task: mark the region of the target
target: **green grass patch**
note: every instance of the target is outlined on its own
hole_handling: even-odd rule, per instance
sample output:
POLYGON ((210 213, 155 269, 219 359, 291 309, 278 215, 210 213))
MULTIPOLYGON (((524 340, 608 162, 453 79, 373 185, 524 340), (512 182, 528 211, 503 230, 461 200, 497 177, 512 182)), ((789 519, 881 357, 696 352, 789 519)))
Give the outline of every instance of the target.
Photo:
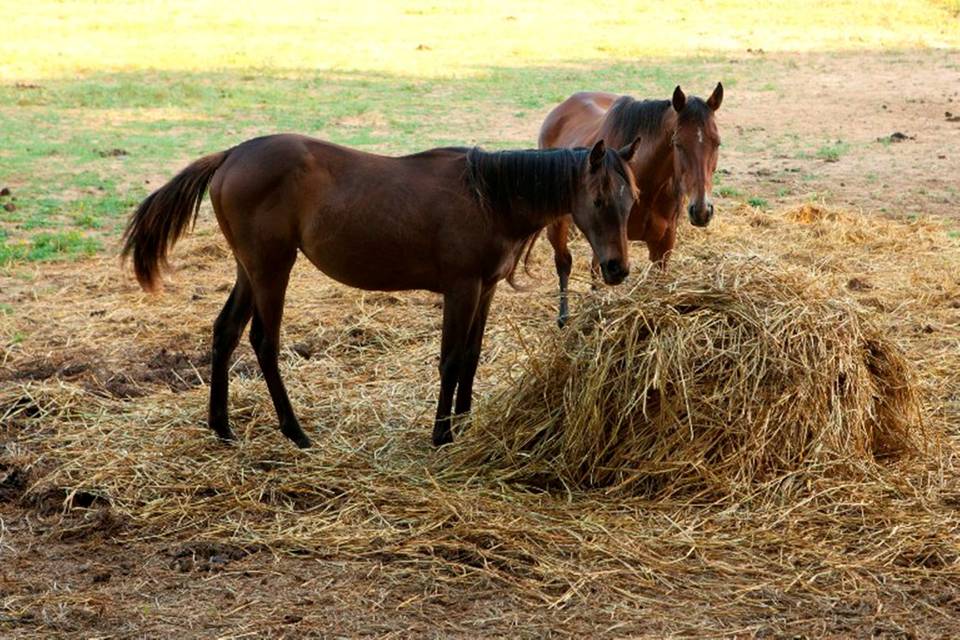
POLYGON ((769 208, 769 203, 765 198, 759 197, 754 196, 749 198, 746 202, 751 206, 757 208, 765 209, 769 208))
POLYGON ((770 67, 766 61, 708 62, 693 67, 682 60, 646 62, 634 61, 578 68, 556 67, 479 68, 464 77, 418 77, 377 72, 305 71, 266 72, 255 70, 206 72, 156 71, 87 74, 81 77, 43 80, 30 87, 0 84, 0 138, 9 142, 3 149, 4 180, 17 198, 15 212, 0 211, 0 226, 9 236, 0 252, 2 262, 71 256, 92 251, 93 239, 102 246, 114 246, 120 227, 137 203, 195 157, 231 146, 252 137, 283 131, 300 132, 361 149, 397 155, 437 146, 479 144, 489 148, 535 148, 541 116, 551 106, 584 87, 631 93, 640 97, 667 98, 677 82, 704 92, 722 77, 728 87, 736 86, 736 73, 761 74, 770 67), (34 246, 35 232, 75 232, 92 241, 84 248, 34 246))
POLYGON ((65 257, 86 256, 92 255, 98 252, 102 246, 98 239, 83 235, 76 231, 61 231, 59 232, 44 232, 34 235, 28 242, 17 242, 4 238, 0 247, 0 266, 5 266, 16 261, 43 261, 65 257))
POLYGON ((837 162, 844 154, 848 152, 850 147, 849 144, 839 140, 823 145, 816 152, 816 157, 826 162, 837 162))
POLYGON ((32 238, 31 245, 26 258, 33 261, 50 259, 62 255, 91 255, 97 252, 101 246, 97 240, 83 235, 75 231, 64 231, 66 232, 44 233, 38 234, 32 238))
POLYGON ((72 217, 73 224, 81 228, 91 230, 96 229, 100 229, 103 225, 102 221, 91 213, 74 213, 72 217))
POLYGON ((739 197, 743 194, 739 190, 733 187, 729 186, 721 186, 715 191, 720 197, 727 198, 739 197))

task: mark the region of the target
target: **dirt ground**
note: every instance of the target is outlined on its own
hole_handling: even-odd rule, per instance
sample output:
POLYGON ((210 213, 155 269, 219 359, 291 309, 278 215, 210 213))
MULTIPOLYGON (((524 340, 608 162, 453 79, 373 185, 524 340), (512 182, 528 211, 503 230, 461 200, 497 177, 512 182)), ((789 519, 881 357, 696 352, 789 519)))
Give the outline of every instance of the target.
POLYGON ((733 185, 746 196, 756 194, 774 203, 814 198, 891 215, 940 215, 956 217, 960 212, 960 155, 957 151, 960 136, 960 70, 954 52, 867 55, 841 54, 788 58, 782 65, 775 91, 740 92, 735 88, 728 92, 721 121, 724 144, 720 166, 723 184, 733 185), (849 148, 834 159, 817 151, 838 141, 849 148))
MULTIPOLYGON (((331 553, 325 556, 296 557, 196 541, 115 536, 125 526, 92 498, 74 497, 75 510, 63 510, 64 495, 24 496, 34 478, 15 464, 31 454, 17 446, 16 407, 5 407, 0 415, 11 416, 0 429, 6 453, 0 460, 0 636, 5 638, 298 637, 657 637, 676 632, 677 626, 659 626, 663 617, 654 611, 663 602, 651 600, 646 608, 601 601, 562 608, 532 603, 477 573, 462 581, 456 604, 444 600, 432 575, 392 567, 387 576, 384 557, 331 553)), ((955 52, 911 52, 905 53, 822 55, 783 59, 783 78, 770 90, 746 92, 728 89, 721 116, 721 183, 741 193, 719 199, 719 217, 725 203, 757 196, 775 206, 813 199, 898 218, 919 214, 940 217, 951 230, 960 226, 960 65, 955 52), (837 157, 817 150, 842 140, 837 157), (904 140, 889 140, 897 132, 904 140)), ((828 611, 810 611, 784 598, 776 630, 788 629, 794 637, 955 637, 960 630, 960 586, 937 584, 910 600, 884 596, 883 583, 877 583, 876 601, 843 603, 828 611), (942 617, 923 618, 928 605, 954 612, 955 626, 944 625, 942 617), (916 618, 912 630, 896 621, 916 618)), ((30 380, 89 380, 89 393, 107 391, 134 404, 143 385, 161 384, 174 391, 199 387, 206 376, 205 336, 191 336, 182 341, 183 352, 154 354, 138 364, 116 361, 119 345, 106 345, 78 368, 33 367, 13 348, 0 365, 0 384, 26 386, 30 380)), ((46 299, 55 305, 61 267, 37 266, 31 277, 2 277, 0 287, 4 299, 46 299)), ((188 283, 212 310, 226 294, 218 272, 207 282, 188 283)), ((697 636, 697 617, 710 629, 711 603, 688 602, 684 635, 697 636)), ((541 260, 537 301, 549 300, 554 284, 548 261, 541 260)), ((727 625, 729 636, 764 636, 764 620, 744 620, 742 631, 727 625)), ((45 367, 72 348, 68 341, 50 345, 44 356, 45 367)), ((177 333, 174 309, 166 319, 144 331, 177 333)), ((429 400, 424 401, 422 445, 427 446, 429 400)), ((355 309, 360 295, 344 290, 344 308, 355 309)), ((249 352, 233 372, 254 371, 249 352)), ((119 272, 104 271, 103 279, 121 278, 119 272)), ((117 322, 129 321, 134 312, 128 309, 117 322)), ((91 300, 90 313, 105 313, 91 300)), ((424 306, 436 304, 417 293, 424 306)), ((531 140, 539 122, 531 122, 531 140)))

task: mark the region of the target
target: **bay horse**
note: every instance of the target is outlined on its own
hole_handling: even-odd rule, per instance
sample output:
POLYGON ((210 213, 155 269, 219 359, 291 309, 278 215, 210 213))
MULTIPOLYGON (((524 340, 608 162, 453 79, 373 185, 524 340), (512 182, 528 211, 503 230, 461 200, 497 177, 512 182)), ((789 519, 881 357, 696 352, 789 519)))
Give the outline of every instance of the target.
POLYGON ((355 150, 301 135, 283 134, 252 139, 232 148, 200 158, 146 198, 134 212, 124 233, 123 258, 132 257, 136 279, 147 292, 156 289, 170 249, 196 219, 208 185, 215 216, 237 262, 236 282, 213 327, 208 426, 223 440, 233 440, 227 409, 229 360, 247 323, 252 319, 250 338, 277 414, 281 432, 301 448, 311 446, 295 415, 278 369, 279 333, 289 275, 300 250, 322 272, 345 285, 370 290, 429 290, 443 295, 443 319, 440 358, 440 390, 432 439, 435 447, 452 441, 451 412, 456 388, 455 414, 468 413, 488 311, 499 280, 511 282, 521 256, 526 256, 543 227, 569 212, 599 258, 604 282, 618 285, 628 274, 627 219, 638 192, 628 165, 640 141, 615 150, 599 139, 588 148, 486 152, 478 148, 439 148, 402 157, 388 157, 355 150))
MULTIPOLYGON (((686 96, 678 85, 670 100, 636 100, 631 97, 602 92, 583 92, 572 95, 549 113, 543 123, 539 135, 539 148, 554 148, 588 146, 601 139, 614 146, 642 137, 642 144, 629 163, 640 193, 629 218, 627 232, 629 240, 643 240, 647 245, 650 260, 664 268, 675 243, 678 219, 685 195, 689 199, 688 216, 693 226, 706 227, 713 217, 712 180, 717 165, 720 140, 714 114, 720 107, 723 97, 723 85, 719 82, 707 100, 686 96)), ((553 247, 560 290, 558 324, 563 327, 569 317, 567 289, 573 259, 567 246, 570 218, 565 216, 548 226, 547 235, 553 247)), ((595 255, 592 269, 595 275, 597 264, 595 255)))

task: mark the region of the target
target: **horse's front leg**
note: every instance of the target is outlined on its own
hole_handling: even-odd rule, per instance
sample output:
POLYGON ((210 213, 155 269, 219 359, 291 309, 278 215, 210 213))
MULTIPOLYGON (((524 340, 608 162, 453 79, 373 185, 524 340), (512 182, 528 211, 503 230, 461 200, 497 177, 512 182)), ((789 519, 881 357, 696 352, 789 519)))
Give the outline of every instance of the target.
POLYGON ((603 282, 599 259, 595 254, 593 254, 590 271, 591 275, 591 288, 594 292, 598 290, 603 282))
POLYGON ((554 250, 555 266, 559 282, 559 309, 557 322, 561 328, 565 325, 569 317, 568 296, 568 284, 572 266, 572 256, 568 248, 569 228, 571 217, 563 216, 555 222, 547 227, 547 237, 554 250))
POLYGON ((439 369, 441 383, 432 440, 435 447, 452 442, 451 416, 454 394, 465 358, 471 326, 480 300, 481 288, 480 280, 463 282, 444 295, 443 314, 443 323, 439 369))
POLYGON ((462 363, 457 388, 456 396, 455 415, 464 414, 470 411, 472 403, 473 384, 482 348, 483 337, 492 299, 496 290, 496 283, 482 289, 477 307, 468 336, 464 359, 462 363))
POLYGON ((675 245, 677 222, 675 219, 672 223, 668 223, 659 238, 654 239, 648 242, 649 260, 659 267, 662 272, 666 270, 669 257, 675 245))

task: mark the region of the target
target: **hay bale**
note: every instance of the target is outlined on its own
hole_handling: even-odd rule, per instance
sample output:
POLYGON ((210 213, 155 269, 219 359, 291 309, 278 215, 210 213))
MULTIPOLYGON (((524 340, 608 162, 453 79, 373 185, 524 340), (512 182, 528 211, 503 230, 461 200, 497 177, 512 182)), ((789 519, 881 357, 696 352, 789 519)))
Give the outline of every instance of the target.
POLYGON ((873 465, 880 459, 923 449, 919 399, 912 369, 896 344, 879 330, 853 301, 838 298, 809 271, 746 257, 717 257, 707 263, 697 260, 677 260, 667 275, 649 271, 628 292, 609 291, 531 355, 516 382, 484 403, 450 454, 448 469, 455 473, 485 471, 505 480, 543 487, 560 485, 580 489, 605 488, 642 495, 727 494, 800 472, 847 473, 873 465))

